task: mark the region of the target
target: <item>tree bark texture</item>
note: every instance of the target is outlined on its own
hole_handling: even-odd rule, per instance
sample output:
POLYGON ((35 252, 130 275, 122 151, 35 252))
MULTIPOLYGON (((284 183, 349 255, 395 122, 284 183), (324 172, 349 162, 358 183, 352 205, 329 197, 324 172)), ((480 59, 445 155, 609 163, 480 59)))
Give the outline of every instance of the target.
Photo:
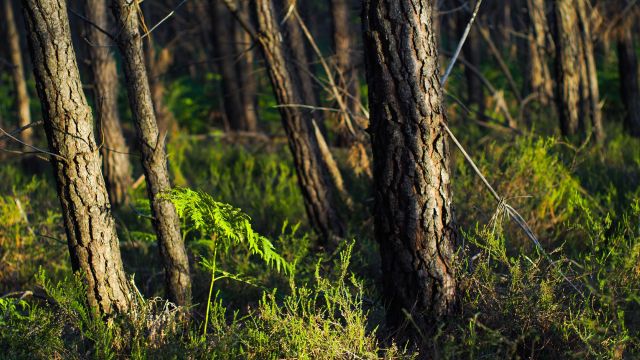
POLYGON ((529 50, 529 79, 530 87, 532 92, 538 94, 538 98, 543 104, 547 104, 553 97, 553 87, 554 81, 551 76, 547 61, 548 57, 552 50, 547 50, 550 45, 547 40, 547 36, 550 32, 547 20, 546 9, 544 0, 527 0, 527 8, 529 16, 529 33, 528 38, 529 50))
POLYGON ((72 45, 65 0, 22 0, 27 25, 29 42, 37 89, 42 105, 45 128, 50 151, 57 156, 51 158, 53 166, 74 271, 82 271, 86 279, 89 305, 97 309, 100 314, 125 313, 131 308, 132 295, 122 264, 114 219, 112 215, 104 180, 100 167, 100 159, 94 135, 92 114, 83 92, 74 50, 72 45))
POLYGON ((626 112, 624 124, 631 136, 640 137, 640 92, 638 60, 635 50, 635 45, 631 28, 628 28, 623 31, 622 37, 618 40, 617 47, 621 93, 626 112))
POLYGON ((333 191, 328 180, 328 170, 323 162, 317 140, 313 135, 312 118, 311 112, 291 105, 304 103, 303 92, 298 70, 292 62, 292 49, 288 48, 282 40, 281 30, 278 25, 271 0, 253 0, 253 7, 258 27, 257 40, 266 61, 269 75, 280 109, 283 125, 286 131, 306 209, 311 224, 326 245, 344 236, 343 220, 338 217, 333 191))
MULTIPOLYGON (((6 25, 7 39, 10 58, 12 64, 11 73, 15 94, 15 105, 18 118, 18 126, 22 127, 27 125, 31 122, 31 118, 28 94, 21 48, 20 43, 20 36, 17 27, 13 6, 11 0, 3 0, 6 25)), ((19 138, 27 144, 32 144, 33 129, 29 129, 21 132, 19 138)))
POLYGON ((434 0, 366 0, 363 19, 365 52, 370 109, 374 170, 375 207, 374 212, 376 238, 380 244, 384 290, 388 305, 387 320, 394 327, 405 325, 408 332, 412 332, 412 325, 407 325, 405 311, 410 315, 417 326, 424 330, 433 329, 433 319, 447 315, 453 308, 456 297, 456 283, 454 267, 454 246, 456 233, 451 203, 449 152, 446 135, 440 124, 446 121, 442 100, 442 90, 439 82, 438 47, 433 27, 434 0))
POLYGON ((113 0, 112 5, 117 27, 120 31, 118 45, 122 55, 130 104, 134 119, 150 203, 154 219, 153 223, 158 239, 161 257, 164 265, 167 294, 170 300, 179 305, 189 305, 191 301, 191 284, 188 259, 181 233, 178 215, 172 202, 161 195, 171 191, 164 141, 166 133, 159 132, 153 105, 151 92, 147 75, 136 6, 126 0, 113 0))
POLYGON ((602 142, 604 138, 599 100, 599 96, 596 67, 593 50, 589 20, 586 11, 586 5, 583 0, 559 0, 554 3, 557 83, 556 88, 556 98, 562 133, 566 136, 575 135, 581 125, 585 129, 592 128, 598 142, 602 142))
MULTIPOLYGON (((101 145, 101 151, 104 175, 111 204, 115 207, 123 205, 127 202, 127 192, 132 183, 131 168, 129 157, 129 150, 124 137, 118 112, 117 98, 118 94, 118 79, 115 59, 110 48, 102 46, 88 46, 94 89, 94 99, 97 118, 98 141, 101 145)), ((109 29, 106 0, 86 0, 86 17, 102 29, 109 29)), ((90 42, 95 45, 108 44, 110 39, 94 26, 86 23, 86 31, 90 42)))

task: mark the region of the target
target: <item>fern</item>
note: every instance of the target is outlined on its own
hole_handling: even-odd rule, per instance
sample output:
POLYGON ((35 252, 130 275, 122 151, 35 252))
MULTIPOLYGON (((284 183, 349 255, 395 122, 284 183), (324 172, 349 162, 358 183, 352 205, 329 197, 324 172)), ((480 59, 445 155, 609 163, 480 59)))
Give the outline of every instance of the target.
POLYGON ((251 218, 239 209, 227 204, 215 201, 210 195, 201 191, 196 191, 186 188, 177 188, 172 191, 169 198, 174 204, 180 217, 189 222, 192 227, 203 235, 205 242, 210 242, 215 249, 227 252, 234 245, 243 245, 247 247, 251 254, 257 255, 268 265, 273 267, 278 271, 283 271, 291 274, 292 266, 276 252, 275 248, 270 240, 254 231, 251 225, 251 218))

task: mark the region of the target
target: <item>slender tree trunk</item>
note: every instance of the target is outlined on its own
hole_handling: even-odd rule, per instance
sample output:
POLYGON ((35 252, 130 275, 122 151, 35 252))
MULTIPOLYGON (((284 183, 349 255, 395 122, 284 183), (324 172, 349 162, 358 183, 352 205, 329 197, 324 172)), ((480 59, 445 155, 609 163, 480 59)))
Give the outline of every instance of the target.
POLYGON ((529 44, 529 79, 530 87, 532 92, 538 94, 538 97, 542 104, 547 104, 553 97, 553 83, 547 62, 549 52, 548 48, 547 35, 549 32, 546 16, 545 5, 545 0, 527 0, 527 6, 529 17, 530 30, 528 42, 529 44))
POLYGON ((413 327, 407 320, 407 312, 422 331, 434 330, 434 319, 449 314, 456 300, 454 261, 455 228, 451 202, 448 138, 440 124, 446 121, 442 100, 442 90, 439 82, 438 49, 433 30, 434 0, 366 0, 363 19, 365 52, 369 97, 374 168, 375 207, 374 212, 376 238, 380 243, 384 292, 389 305, 387 315, 389 324, 415 334, 413 327))
MULTIPOLYGON (((89 46, 88 49, 94 86, 94 101, 98 119, 96 127, 98 131, 98 142, 102 144, 101 149, 103 168, 107 188, 112 206, 119 206, 127 202, 127 192, 132 183, 130 162, 128 154, 129 149, 124 138, 118 112, 117 98, 118 94, 118 79, 115 59, 109 48, 102 46, 109 43, 109 38, 95 27, 87 23, 86 29, 90 42, 96 46, 89 46)), ((86 7, 86 15, 89 20, 103 29, 109 29, 106 0, 87 0, 86 7)))
POLYGON ((161 257, 164 264, 167 293, 169 299, 179 305, 189 305, 191 300, 191 284, 187 254, 181 234, 179 220, 175 207, 171 201, 161 196, 171 190, 165 150, 165 133, 159 133, 154 110, 151 92, 145 66, 143 47, 139 26, 136 6, 126 0, 113 0, 112 5, 117 26, 120 31, 118 45, 122 54, 130 104, 136 126, 137 134, 152 212, 154 218, 153 223, 158 239, 161 257))
POLYGON ((333 32, 333 43, 335 55, 335 61, 337 72, 337 84, 344 93, 348 110, 354 117, 361 117, 361 113, 360 90, 356 62, 353 55, 354 47, 352 36, 353 32, 351 29, 349 19, 349 0, 331 0, 331 8, 333 32))
POLYGON ((328 244, 335 241, 344 235, 344 228, 342 220, 337 215, 337 208, 330 184, 328 180, 328 172, 322 158, 317 140, 313 133, 310 111, 287 105, 304 103, 302 87, 299 73, 291 62, 291 50, 281 40, 281 34, 272 5, 271 0, 253 0, 253 6, 258 26, 257 41, 266 60, 270 79, 279 105, 283 105, 280 109, 282 119, 294 160, 299 182, 305 202, 306 210, 312 226, 321 236, 324 243, 328 244))
MULTIPOLYGON (((11 0, 4 0, 4 9, 7 33, 7 39, 11 62, 13 66, 11 70, 15 94, 15 105, 18 117, 18 124, 20 128, 31 123, 31 117, 29 103, 29 99, 22 56, 22 51, 20 45, 20 38, 16 23, 12 2, 11 0)), ((32 144, 33 129, 24 130, 20 135, 20 139, 27 144, 32 144)))
POLYGON ((211 4, 213 29, 213 37, 216 50, 217 63, 218 71, 222 78, 222 86, 224 102, 224 110, 229 124, 234 131, 248 131, 249 125, 244 115, 243 92, 238 74, 236 70, 236 54, 234 45, 235 41, 235 36, 232 30, 234 28, 233 19, 230 18, 224 4, 217 0, 213 0, 211 4))
POLYGON ((47 0, 22 0, 27 25, 29 42, 38 93, 42 105, 45 128, 50 151, 57 156, 50 158, 53 166, 74 271, 82 271, 86 280, 89 304, 101 314, 125 313, 132 307, 132 294, 123 269, 114 219, 112 215, 105 183, 101 171, 97 145, 94 139, 92 114, 83 92, 74 50, 72 45, 65 1, 47 0))
POLYGON ((621 88, 621 96, 626 110, 625 121, 625 126, 631 135, 636 137, 640 137, 640 93, 638 60, 635 50, 635 46, 632 32, 630 27, 623 31, 622 37, 618 41, 617 46, 620 82, 621 88))
POLYGON ((177 132, 177 123, 170 109, 166 106, 164 97, 166 92, 166 87, 163 80, 163 77, 173 62, 173 52, 167 47, 162 47, 158 53, 155 47, 155 43, 152 39, 148 39, 143 46, 149 71, 149 83, 152 99, 157 120, 158 128, 161 133, 173 134, 177 132))
MULTIPOLYGON (((258 88, 254 68, 255 56, 250 35, 234 21, 233 23, 235 39, 235 52, 239 57, 236 63, 236 69, 239 81, 242 100, 242 112, 247 131, 253 132, 258 130, 257 95, 258 88)), ((248 3, 244 2, 240 2, 240 11, 244 14, 249 15, 248 3)))
POLYGON ((589 20, 586 11, 585 0, 559 0, 554 2, 555 14, 556 67, 557 75, 556 97, 562 132, 565 136, 576 134, 580 125, 587 129, 591 126, 598 142, 602 143, 604 139, 604 133, 601 115, 596 67, 593 50, 589 20))
MULTIPOLYGON (((485 110, 484 95, 484 88, 479 78, 469 66, 465 66, 464 72, 467 89, 467 100, 470 105, 476 105, 479 114, 484 114, 485 110)), ((481 43, 478 30, 475 25, 469 32, 468 38, 463 47, 463 54, 466 61, 474 67, 479 69, 482 61, 481 43)), ((465 30, 471 14, 467 11, 458 11, 457 22, 457 26, 458 38, 460 38, 465 30)), ((471 10, 475 7, 475 3, 468 5, 471 10)))

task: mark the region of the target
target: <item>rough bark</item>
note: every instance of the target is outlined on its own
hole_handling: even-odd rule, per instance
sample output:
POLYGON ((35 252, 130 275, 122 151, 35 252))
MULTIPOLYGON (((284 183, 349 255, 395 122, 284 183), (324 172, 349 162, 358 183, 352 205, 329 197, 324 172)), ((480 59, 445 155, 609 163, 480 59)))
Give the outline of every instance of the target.
POLYGON ((92 114, 83 92, 74 50, 72 45, 65 0, 23 0, 31 55, 38 93, 42 106, 45 129, 50 151, 57 156, 51 158, 53 166, 74 271, 82 271, 86 279, 89 305, 97 309, 100 314, 125 313, 132 307, 132 294, 123 269, 114 219, 112 215, 104 180, 101 172, 98 148, 94 139, 92 114))
POLYGON ((380 246, 384 291, 388 304, 387 320, 390 325, 398 328, 404 325, 407 332, 415 334, 413 326, 408 324, 405 310, 423 332, 433 330, 435 318, 447 315, 452 309, 456 300, 454 265, 455 229, 451 203, 449 153, 446 135, 440 124, 446 120, 442 104, 442 90, 439 83, 438 48, 433 28, 434 0, 366 0, 363 19, 365 52, 371 119, 371 129, 374 165, 375 218, 375 233, 380 246))
POLYGON ((304 103, 302 87, 296 68, 291 59, 291 50, 281 40, 281 33, 272 7, 271 0, 254 0, 252 6, 255 12, 258 28, 256 39, 265 58, 270 79, 279 105, 286 105, 280 108, 283 125, 286 131, 306 209, 311 224, 321 237, 324 244, 329 244, 344 235, 344 228, 342 220, 338 217, 334 196, 328 180, 327 170, 322 160, 320 150, 316 139, 313 133, 310 111, 287 105, 304 103))
MULTIPOLYGON (((118 112, 117 98, 118 94, 118 79, 115 59, 110 48, 103 46, 88 46, 89 60, 93 78, 94 98, 97 119, 98 141, 101 145, 101 152, 105 179, 111 203, 114 207, 124 205, 127 201, 127 192, 132 182, 130 161, 128 156, 129 150, 124 137, 118 112)), ((106 0, 86 0, 86 17, 102 29, 109 29, 106 0)), ((106 45, 111 40, 94 26, 86 23, 86 30, 90 43, 97 45, 106 45)))
POLYGON ((592 127, 598 142, 602 142, 604 138, 599 100, 599 96, 596 67, 589 21, 584 0, 559 0, 554 3, 557 84, 556 89, 556 98, 562 133, 566 136, 575 135, 581 125, 585 129, 592 127))
POLYGON ((145 65, 142 40, 135 6, 125 0, 113 0, 112 5, 117 27, 120 31, 118 46, 122 55, 130 104, 137 132, 138 145, 141 152, 148 194, 154 219, 153 224, 158 238, 160 253, 164 265, 167 294, 169 299, 179 305, 189 305, 191 300, 191 284, 187 254, 181 234, 179 220, 175 207, 170 201, 161 195, 171 191, 164 141, 166 133, 159 132, 145 65))
POLYGON ((627 130, 632 136, 640 137, 640 92, 638 60, 635 50, 635 46, 631 26, 623 31, 622 37, 618 40, 617 47, 621 96, 625 107, 626 113, 624 123, 627 130))
POLYGON ((532 92, 537 94, 541 103, 546 104, 553 98, 553 82, 547 62, 548 55, 550 52, 548 49, 547 34, 549 34, 549 29, 546 15, 545 0, 527 0, 527 8, 529 16, 529 33, 528 37, 529 51, 529 85, 532 92))
MULTIPOLYGON (((31 123, 31 117, 29 103, 29 99, 22 56, 22 51, 20 45, 20 36, 17 27, 12 2, 11 0, 4 0, 4 19, 6 23, 6 33, 10 58, 12 64, 11 73, 15 94, 15 105, 18 118, 18 126, 22 127, 31 123)), ((21 132, 19 138, 27 144, 32 144, 33 129, 29 129, 21 132)))

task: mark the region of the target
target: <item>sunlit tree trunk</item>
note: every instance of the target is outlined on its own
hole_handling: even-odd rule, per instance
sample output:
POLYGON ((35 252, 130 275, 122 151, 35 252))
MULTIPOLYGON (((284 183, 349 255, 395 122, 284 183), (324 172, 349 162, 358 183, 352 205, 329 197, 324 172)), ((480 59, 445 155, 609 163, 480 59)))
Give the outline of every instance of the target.
MULTIPOLYGON (((15 105, 18 117, 18 124, 20 128, 31 123, 31 117, 29 103, 29 99, 22 56, 22 51, 20 45, 20 38, 16 23, 12 2, 11 0, 3 0, 4 14, 4 19, 6 23, 6 37, 5 41, 7 41, 10 58, 12 64, 11 73, 13 81, 15 96, 15 105)), ((32 144, 33 129, 28 129, 20 133, 21 140, 27 144, 32 144)))
POLYGON ((328 180, 328 171, 322 159, 317 139, 313 134, 313 130, 311 122, 312 116, 310 111, 292 105, 304 104, 304 97, 299 72, 293 63, 292 50, 282 40, 281 31, 270 0, 254 0, 252 3, 258 27, 257 40, 266 61, 269 75, 280 110, 283 123, 292 153, 300 187, 305 201, 305 206, 311 225, 321 236, 325 244, 332 243, 344 235, 344 227, 342 219, 338 217, 336 205, 332 189, 328 180))
MULTIPOLYGON (((107 188, 112 206, 119 206, 127 202, 127 192, 132 183, 130 162, 128 154, 129 150, 123 134, 119 116, 117 100, 118 92, 118 79, 116 67, 116 62, 111 49, 105 46, 111 42, 109 38, 94 26, 86 22, 86 30, 90 43, 95 46, 88 46, 89 59, 93 78, 93 88, 95 106, 97 118, 98 141, 101 145, 103 168, 107 188)), ((108 14, 105 0, 87 0, 85 5, 87 18, 102 29, 109 29, 108 22, 108 14)))
POLYGON ((370 129, 373 151, 375 204, 374 213, 376 237, 380 245, 384 291, 388 307, 387 318, 390 325, 416 335, 415 325, 423 332, 433 330, 436 324, 433 320, 451 313, 456 299, 456 283, 454 267, 454 247, 455 239, 454 218, 451 205, 449 154, 446 134, 441 126, 446 120, 442 103, 442 91, 439 80, 438 51, 433 25, 434 0, 366 0, 363 19, 365 52, 371 121, 370 129))
POLYGON ((123 269, 114 219, 111 212, 107 191, 100 167, 101 163, 94 135, 92 114, 83 92, 74 50, 72 45, 65 1, 49 0, 22 0, 27 26, 30 49, 38 93, 42 106, 46 133, 51 153, 56 154, 51 160, 53 167, 74 271, 81 271, 85 277, 88 294, 88 303, 101 314, 125 313, 132 307, 132 294, 123 269))
POLYGON ((113 0, 112 5, 117 27, 120 31, 117 40, 122 56, 130 104, 137 132, 138 145, 142 155, 142 163, 146 179, 148 195, 150 200, 154 226, 158 239, 161 257, 164 264, 167 294, 170 300, 179 305, 189 305, 191 301, 191 284, 187 254, 181 234, 179 220, 175 207, 170 201, 162 196, 171 190, 165 148, 165 133, 159 132, 146 70, 142 42, 136 5, 126 0, 113 0))
POLYGON ((617 47, 619 67, 619 72, 621 91, 621 96, 626 110, 625 119, 625 126, 631 135, 636 137, 640 137, 640 93, 638 59, 635 50, 635 45, 631 28, 629 27, 623 31, 622 37, 618 41, 617 47))
POLYGON ((604 136, 599 99, 596 63, 595 63, 590 25, 586 10, 585 0, 559 0, 554 3, 556 59, 556 97, 562 132, 564 136, 576 135, 581 124, 585 129, 592 127, 596 140, 600 143, 604 140, 604 136))
POLYGON ((527 0, 527 7, 529 18, 529 34, 528 38, 529 50, 529 84, 532 92, 537 94, 539 99, 543 104, 547 104, 553 97, 553 83, 547 62, 548 54, 552 51, 548 49, 550 45, 547 39, 549 32, 545 8, 545 0, 527 0))

